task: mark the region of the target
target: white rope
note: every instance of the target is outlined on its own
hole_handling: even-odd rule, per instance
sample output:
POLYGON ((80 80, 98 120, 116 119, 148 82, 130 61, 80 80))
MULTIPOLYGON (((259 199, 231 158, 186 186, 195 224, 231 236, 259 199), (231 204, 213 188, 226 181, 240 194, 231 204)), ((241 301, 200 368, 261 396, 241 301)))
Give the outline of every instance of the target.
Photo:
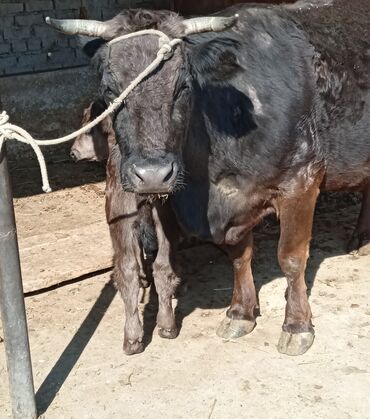
POLYGON ((157 30, 150 29, 140 31, 125 35, 120 36, 108 42, 108 46, 125 39, 143 35, 155 35, 159 37, 160 48, 154 61, 130 83, 128 87, 112 102, 104 112, 88 124, 68 135, 50 140, 36 140, 25 130, 15 125, 9 123, 9 117, 4 110, 0 115, 0 152, 4 141, 12 139, 31 145, 37 157, 39 164, 42 177, 43 186, 42 188, 44 192, 50 192, 51 190, 49 183, 45 161, 44 157, 39 146, 57 145, 69 141, 90 130, 119 108, 124 100, 133 89, 145 78, 150 74, 164 61, 168 59, 172 56, 174 46, 180 43, 182 39, 175 39, 171 40, 165 33, 157 30))
POLYGON ((31 145, 37 157, 39 163, 42 179, 43 184, 42 188, 45 193, 51 192, 50 184, 49 183, 45 160, 40 148, 37 143, 28 132, 17 126, 9 123, 9 117, 4 110, 0 115, 0 152, 1 152, 3 144, 6 140, 13 139, 31 145))

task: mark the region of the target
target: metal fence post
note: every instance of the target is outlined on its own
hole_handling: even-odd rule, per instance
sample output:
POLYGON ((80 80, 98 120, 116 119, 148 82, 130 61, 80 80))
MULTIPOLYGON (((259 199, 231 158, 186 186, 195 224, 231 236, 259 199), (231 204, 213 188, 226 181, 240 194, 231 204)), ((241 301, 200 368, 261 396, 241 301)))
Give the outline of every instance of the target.
POLYGON ((37 418, 32 371, 24 300, 17 237, 14 213, 12 192, 9 177, 6 153, 6 146, 4 143, 0 155, 0 304, 9 379, 9 384, 13 415, 14 419, 32 419, 37 418))

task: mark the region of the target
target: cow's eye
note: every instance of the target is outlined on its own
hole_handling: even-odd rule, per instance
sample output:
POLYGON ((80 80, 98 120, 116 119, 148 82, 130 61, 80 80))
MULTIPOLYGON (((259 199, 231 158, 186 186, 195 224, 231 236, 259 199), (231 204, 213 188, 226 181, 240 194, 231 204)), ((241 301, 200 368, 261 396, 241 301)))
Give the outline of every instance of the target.
POLYGON ((116 97, 116 95, 109 87, 105 89, 104 93, 104 97, 106 102, 110 102, 114 100, 116 97))
POLYGON ((186 84, 185 84, 181 86, 182 87, 178 89, 175 95, 175 100, 177 100, 183 97, 186 97, 188 94, 190 90, 190 86, 186 84))

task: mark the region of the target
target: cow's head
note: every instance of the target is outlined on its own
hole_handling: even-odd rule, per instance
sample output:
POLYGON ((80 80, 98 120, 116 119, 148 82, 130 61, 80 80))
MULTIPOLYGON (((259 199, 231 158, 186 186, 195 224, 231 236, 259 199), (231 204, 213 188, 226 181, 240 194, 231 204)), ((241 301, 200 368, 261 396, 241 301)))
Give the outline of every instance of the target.
POLYGON ((122 156, 121 176, 123 187, 128 191, 140 193, 166 194, 174 191, 181 185, 184 171, 182 155, 183 144, 186 138, 196 90, 211 82, 222 83, 239 69, 235 53, 237 42, 230 37, 203 35, 191 35, 202 32, 220 31, 235 25, 236 17, 225 17, 200 18, 184 20, 176 14, 164 11, 127 10, 107 22, 76 20, 61 20, 47 19, 47 23, 66 33, 93 36, 99 38, 85 45, 85 51, 91 56, 100 76, 100 93, 106 104, 110 103, 154 60, 159 49, 159 38, 154 35, 143 35, 124 40, 108 45, 106 42, 122 35, 149 28, 161 30, 171 38, 181 38, 185 41, 176 46, 170 59, 165 61, 133 90, 113 117, 114 128, 122 156))

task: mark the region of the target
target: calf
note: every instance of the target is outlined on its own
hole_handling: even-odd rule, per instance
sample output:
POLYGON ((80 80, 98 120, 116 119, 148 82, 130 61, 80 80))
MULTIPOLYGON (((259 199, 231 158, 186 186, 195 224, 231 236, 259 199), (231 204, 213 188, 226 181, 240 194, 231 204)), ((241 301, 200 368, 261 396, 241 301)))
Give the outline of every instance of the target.
MULTIPOLYGON (((177 330, 174 318, 171 299, 179 282, 178 278, 172 267, 175 263, 175 252, 178 240, 178 229, 169 205, 159 205, 151 200, 123 190, 120 180, 119 171, 121 156, 118 148, 115 144, 115 136, 109 116, 89 132, 77 137, 71 148, 71 157, 75 160, 102 161, 107 160, 106 200, 105 209, 114 251, 114 270, 113 276, 116 287, 120 292, 124 302, 126 315, 123 349, 127 355, 143 351, 143 327, 139 318, 138 306, 139 292, 139 287, 147 287, 154 280, 159 299, 159 309, 157 319, 160 337, 173 338, 177 336, 177 330)), ((82 122, 83 127, 103 112, 105 106, 100 102, 93 102, 84 111, 82 122)))
POLYGON ((127 355, 141 352, 143 348, 143 327, 139 318, 138 305, 139 290, 141 279, 148 277, 148 270, 152 270, 159 303, 157 321, 159 335, 164 338, 174 338, 178 335, 172 305, 172 297, 176 290, 179 280, 173 268, 175 264, 175 250, 178 239, 178 232, 174 217, 169 206, 138 199, 134 193, 124 192, 120 179, 121 154, 117 145, 111 150, 107 165, 106 208, 106 215, 114 250, 114 281, 123 298, 125 309, 124 350, 127 355), (150 265, 148 266, 147 255, 150 255, 150 265))
MULTIPOLYGON (((108 159, 109 151, 113 146, 116 143, 114 131, 112 127, 112 122, 110 117, 107 117, 97 125, 87 132, 78 136, 75 140, 71 148, 70 155, 73 160, 77 162, 82 160, 87 161, 104 161, 108 159)), ((105 104, 101 101, 98 100, 91 103, 83 112, 83 117, 81 123, 83 127, 100 115, 105 109, 105 104)))

